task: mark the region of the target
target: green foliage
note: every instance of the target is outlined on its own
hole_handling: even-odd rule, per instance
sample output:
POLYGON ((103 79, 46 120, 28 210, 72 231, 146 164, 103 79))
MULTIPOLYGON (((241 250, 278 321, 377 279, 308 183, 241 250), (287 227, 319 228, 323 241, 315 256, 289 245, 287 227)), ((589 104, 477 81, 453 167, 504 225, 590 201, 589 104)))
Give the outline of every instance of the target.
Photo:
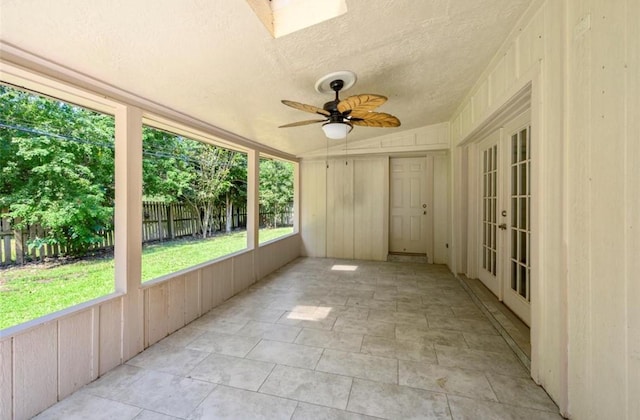
POLYGON ((143 130, 143 190, 145 197, 152 198, 156 201, 162 201, 167 203, 176 202, 189 190, 196 176, 192 169, 192 162, 188 159, 193 147, 189 144, 194 141, 160 130, 145 126, 143 130))
POLYGON ((112 224, 114 187, 113 168, 114 162, 113 147, 114 117, 99 114, 73 105, 33 95, 0 85, 0 101, 2 108, 0 115, 0 209, 5 209, 4 215, 14 219, 14 226, 17 230, 37 223, 45 229, 46 234, 28 245, 59 244, 67 247, 72 254, 83 254, 91 244, 102 241, 101 232, 112 224))
POLYGON ((143 162, 144 174, 144 196, 158 198, 166 202, 181 201, 189 204, 198 220, 198 228, 203 239, 208 236, 212 222, 219 208, 230 207, 239 203, 246 203, 246 155, 244 154, 158 130, 146 126, 143 131, 144 139, 144 158, 143 162))
POLYGON ((287 211, 293 202, 294 185, 293 184, 293 163, 276 160, 272 160, 262 159, 260 164, 259 202, 262 209, 269 213, 273 213, 273 227, 277 227, 277 214, 287 211))
MULTIPOLYGON (((45 235, 29 242, 30 247, 59 244, 75 255, 82 255, 94 244, 102 241, 103 232, 112 229, 114 198, 114 118, 70 104, 0 85, 0 210, 2 216, 13 218, 13 227, 20 230, 36 224, 43 227, 45 235)), ((209 234, 211 225, 220 210, 225 208, 229 217, 233 207, 245 207, 247 192, 247 155, 149 127, 143 127, 143 193, 145 198, 166 202, 187 202, 199 220, 199 229, 203 238, 209 234)), ((275 160, 261 160, 260 205, 267 212, 275 214, 286 211, 293 200, 293 165, 275 160)))

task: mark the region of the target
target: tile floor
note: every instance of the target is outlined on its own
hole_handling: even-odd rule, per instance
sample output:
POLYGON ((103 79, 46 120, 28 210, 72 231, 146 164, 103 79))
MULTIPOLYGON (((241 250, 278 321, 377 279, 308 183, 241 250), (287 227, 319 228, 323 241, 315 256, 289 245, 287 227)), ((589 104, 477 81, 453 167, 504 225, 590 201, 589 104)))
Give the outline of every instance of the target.
POLYGON ((39 419, 362 419, 560 419, 557 408, 544 391, 531 380, 525 368, 445 266, 403 263, 388 263, 300 258, 140 354, 39 415, 39 419))

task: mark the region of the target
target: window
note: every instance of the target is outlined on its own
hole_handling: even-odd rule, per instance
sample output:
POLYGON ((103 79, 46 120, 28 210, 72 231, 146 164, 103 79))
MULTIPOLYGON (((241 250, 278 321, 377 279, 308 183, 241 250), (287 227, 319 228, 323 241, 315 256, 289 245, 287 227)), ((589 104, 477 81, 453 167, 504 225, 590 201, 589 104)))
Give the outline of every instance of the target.
POLYGON ((148 281, 201 263, 246 249, 246 214, 247 154, 231 150, 151 127, 145 126, 143 130, 143 236, 142 281, 148 281))
POLYGON ((75 105, 4 85, 0 87, 0 330, 114 292, 113 243, 114 177, 114 117, 75 105))
POLYGON ((259 174, 259 204, 260 208, 259 221, 259 243, 263 243, 285 235, 293 233, 294 217, 294 163, 265 157, 260 159, 259 174))

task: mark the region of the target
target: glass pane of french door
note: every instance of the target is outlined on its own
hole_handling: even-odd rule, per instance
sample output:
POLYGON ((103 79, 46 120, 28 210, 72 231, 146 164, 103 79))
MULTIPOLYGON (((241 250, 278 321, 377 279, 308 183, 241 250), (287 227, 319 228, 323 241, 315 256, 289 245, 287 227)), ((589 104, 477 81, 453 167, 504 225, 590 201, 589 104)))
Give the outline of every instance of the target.
POLYGON ((497 272, 497 239, 496 235, 497 231, 497 194, 498 148, 497 144, 484 150, 482 157, 482 252, 482 268, 488 272, 495 276, 497 272))
POLYGON ((530 176, 530 125, 511 135, 510 185, 511 219, 509 229, 511 243, 510 252, 510 288, 528 302, 530 301, 530 240, 531 236, 530 223, 530 203, 531 199, 530 176))

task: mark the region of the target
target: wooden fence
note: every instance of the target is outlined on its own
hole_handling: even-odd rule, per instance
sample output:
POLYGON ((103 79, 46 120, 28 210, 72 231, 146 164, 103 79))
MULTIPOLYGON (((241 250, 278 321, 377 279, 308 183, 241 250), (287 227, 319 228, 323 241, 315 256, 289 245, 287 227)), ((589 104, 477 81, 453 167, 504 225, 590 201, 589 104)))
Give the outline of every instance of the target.
MULTIPOLYGON (((37 225, 33 225, 23 230, 14 230, 11 225, 10 220, 5 218, 0 218, 0 266, 12 264, 23 264, 30 261, 44 260, 46 258, 67 254, 69 250, 66 246, 57 244, 51 245, 43 245, 39 247, 29 247, 28 244, 37 238, 43 237, 45 233, 43 228, 37 225)), ((97 250, 111 248, 114 244, 114 234, 113 230, 99 232, 102 240, 90 246, 89 250, 97 250)))
MULTIPOLYGON (((143 243, 168 240, 197 235, 201 233, 198 227, 198 218, 190 206, 183 204, 168 204, 157 202, 143 202, 143 227, 142 231, 143 243)), ((39 237, 43 237, 45 232, 42 227, 35 225, 23 230, 14 230, 9 219, 0 217, 0 266, 16 264, 22 264, 32 261, 41 261, 47 258, 53 258, 68 253, 66 247, 58 245, 46 245, 39 247, 28 247, 29 243, 39 237)), ((221 208, 218 213, 214 214, 210 221, 209 235, 226 230, 226 208, 221 208)), ((234 208, 232 214, 231 229, 246 229, 246 208, 234 208)), ((114 230, 100 232, 103 239, 89 248, 94 251, 111 248, 114 244, 114 230)), ((293 214, 291 210, 277 215, 276 220, 276 226, 291 226, 293 222, 293 214)), ((273 227, 274 217, 273 213, 260 212, 260 227, 273 227)))

